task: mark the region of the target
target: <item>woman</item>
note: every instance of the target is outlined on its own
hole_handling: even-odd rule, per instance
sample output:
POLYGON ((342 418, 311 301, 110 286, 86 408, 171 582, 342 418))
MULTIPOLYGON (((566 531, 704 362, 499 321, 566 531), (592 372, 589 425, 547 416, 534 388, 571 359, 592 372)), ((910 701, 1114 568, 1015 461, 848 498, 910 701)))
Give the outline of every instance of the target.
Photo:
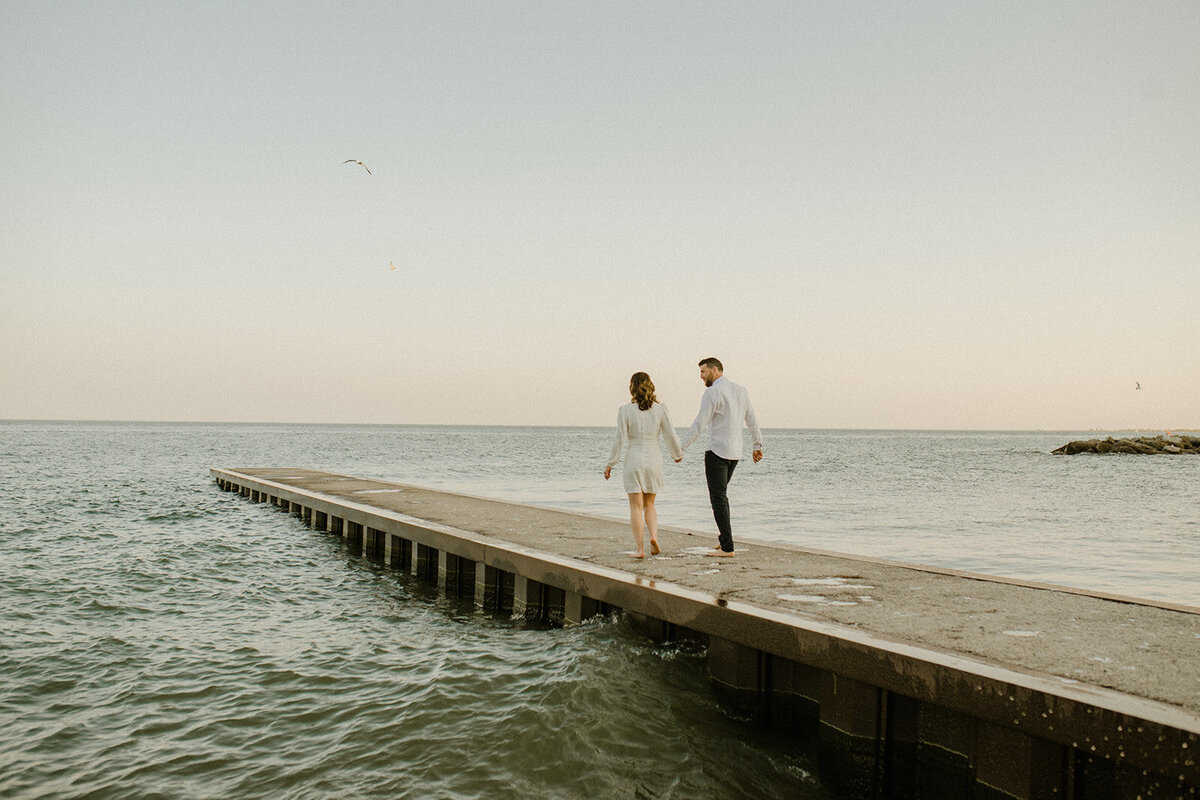
POLYGON ((630 380, 631 403, 618 409, 617 433, 609 461, 604 470, 605 480, 610 478, 612 468, 620 460, 623 447, 628 444, 624 467, 624 487, 629 499, 631 525, 636 547, 634 558, 644 558, 643 527, 649 530, 652 555, 662 552, 657 537, 657 513, 654 505, 656 496, 663 484, 663 464, 659 440, 660 436, 664 437, 672 456, 677 463, 682 457, 682 450, 676 433, 671 424, 667 408, 657 400, 653 383, 646 372, 636 372, 630 380))

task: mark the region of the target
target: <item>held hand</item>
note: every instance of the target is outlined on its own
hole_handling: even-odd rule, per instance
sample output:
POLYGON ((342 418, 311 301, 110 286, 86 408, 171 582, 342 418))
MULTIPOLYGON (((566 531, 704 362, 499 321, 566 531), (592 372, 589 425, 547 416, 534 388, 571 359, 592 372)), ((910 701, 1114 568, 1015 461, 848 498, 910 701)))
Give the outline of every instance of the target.
POLYGON ((611 471, 611 467, 606 467, 604 471, 604 476, 605 480, 609 480, 610 479, 611 471))
POLYGON ((753 459, 754 463, 758 463, 763 457, 763 451, 760 449, 753 451, 753 459))

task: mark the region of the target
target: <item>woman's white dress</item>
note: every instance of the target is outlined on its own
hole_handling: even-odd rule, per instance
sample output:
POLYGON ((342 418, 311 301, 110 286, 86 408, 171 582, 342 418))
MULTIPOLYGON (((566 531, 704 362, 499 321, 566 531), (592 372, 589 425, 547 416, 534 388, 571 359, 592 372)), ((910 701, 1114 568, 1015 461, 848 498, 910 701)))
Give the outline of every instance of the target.
POLYGON ((663 462, 660 444, 660 437, 665 440, 673 458, 681 458, 683 452, 665 405, 657 402, 644 412, 633 402, 619 408, 616 437, 607 467, 611 468, 620 461, 623 448, 627 447, 624 464, 624 486, 626 493, 658 493, 663 485, 663 462))

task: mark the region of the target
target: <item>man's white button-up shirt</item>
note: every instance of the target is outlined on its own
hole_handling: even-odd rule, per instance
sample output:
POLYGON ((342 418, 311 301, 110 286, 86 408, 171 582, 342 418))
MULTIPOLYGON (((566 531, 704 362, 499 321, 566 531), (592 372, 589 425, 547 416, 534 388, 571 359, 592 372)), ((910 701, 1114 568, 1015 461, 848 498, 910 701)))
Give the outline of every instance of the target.
POLYGON ((685 449, 711 424, 710 449, 717 455, 730 460, 740 460, 743 449, 742 425, 750 430, 754 450, 762 450, 762 435, 746 389, 722 376, 706 389, 701 402, 700 410, 695 420, 682 438, 681 445, 685 449))

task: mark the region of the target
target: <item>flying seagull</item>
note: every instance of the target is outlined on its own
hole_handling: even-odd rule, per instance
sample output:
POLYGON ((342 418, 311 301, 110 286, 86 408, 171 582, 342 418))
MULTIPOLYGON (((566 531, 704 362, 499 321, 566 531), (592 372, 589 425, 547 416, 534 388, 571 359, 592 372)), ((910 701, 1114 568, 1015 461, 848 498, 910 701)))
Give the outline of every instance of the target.
POLYGON ((353 159, 349 159, 343 162, 344 164, 353 163, 362 166, 366 170, 369 175, 372 174, 368 167, 360 160, 353 159))
POLYGON ((1134 382, 1136 383, 1135 390, 1140 390, 1141 388, 1140 382, 1134 382))

